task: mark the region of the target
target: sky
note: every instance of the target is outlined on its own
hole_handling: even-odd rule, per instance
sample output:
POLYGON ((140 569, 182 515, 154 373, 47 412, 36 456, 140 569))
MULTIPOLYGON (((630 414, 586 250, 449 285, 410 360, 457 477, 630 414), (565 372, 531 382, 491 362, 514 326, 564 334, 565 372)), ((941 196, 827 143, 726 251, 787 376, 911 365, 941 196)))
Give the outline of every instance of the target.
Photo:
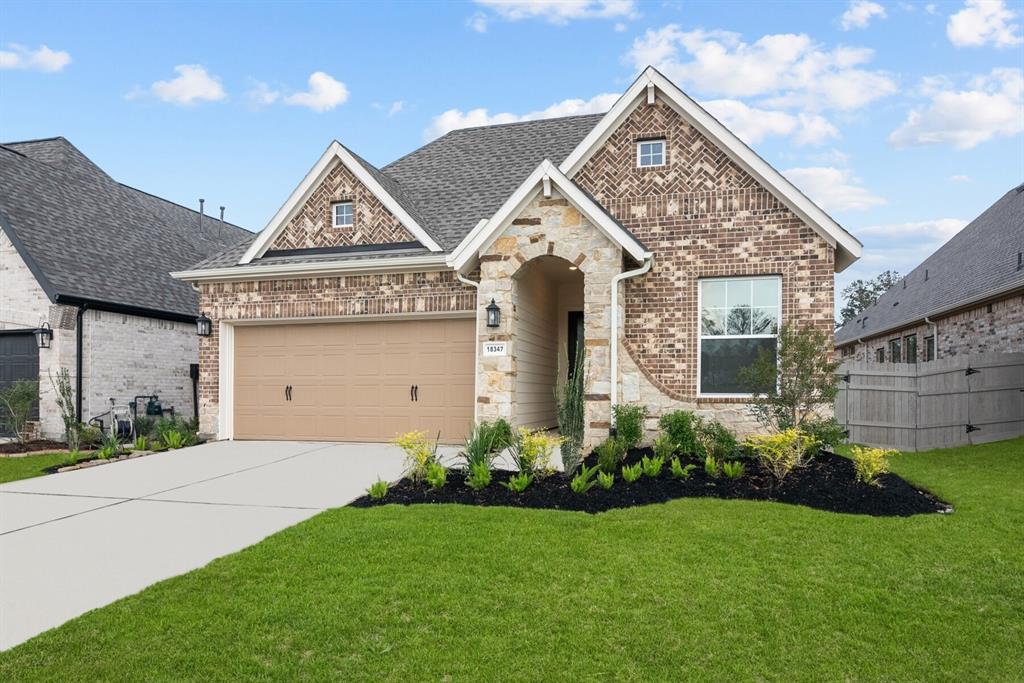
POLYGON ((606 110, 647 64, 654 65, 721 120, 864 243, 864 256, 836 278, 837 292, 854 277, 870 277, 889 267, 906 273, 1024 177, 1024 0, 773 2, 644 2, 628 0, 479 0, 466 2, 342 3, 97 3, 4 2, 0 7, 0 142, 64 135, 116 180, 192 207, 203 197, 211 214, 224 204, 227 219, 254 231, 261 230, 333 139, 339 140, 376 165, 383 166, 452 128, 606 110))

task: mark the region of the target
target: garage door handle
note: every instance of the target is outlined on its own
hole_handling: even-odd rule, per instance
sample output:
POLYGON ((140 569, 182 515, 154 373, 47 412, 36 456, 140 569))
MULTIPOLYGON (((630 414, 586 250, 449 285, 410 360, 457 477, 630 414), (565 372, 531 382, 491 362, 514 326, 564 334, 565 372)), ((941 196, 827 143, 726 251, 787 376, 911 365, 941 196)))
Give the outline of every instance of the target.
POLYGON ((414 401, 418 402, 418 385, 414 385, 413 389, 414 401))
POLYGON ((414 401, 414 385, 410 385, 410 402, 414 401))
POLYGON ((287 385, 285 388, 285 396, 287 401, 291 401, 292 399, 291 395, 292 389, 292 385, 287 385))

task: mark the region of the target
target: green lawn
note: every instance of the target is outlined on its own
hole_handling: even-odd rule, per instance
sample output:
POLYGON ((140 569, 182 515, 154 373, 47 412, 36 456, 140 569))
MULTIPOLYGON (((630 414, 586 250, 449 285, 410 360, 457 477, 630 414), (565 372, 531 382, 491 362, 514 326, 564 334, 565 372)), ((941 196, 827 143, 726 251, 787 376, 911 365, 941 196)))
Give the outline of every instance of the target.
POLYGON ((46 469, 55 465, 70 464, 70 456, 66 453, 44 453, 19 457, 0 457, 0 483, 3 483, 40 476, 46 474, 46 469))
POLYGON ((331 510, 253 547, 84 616, 0 655, 0 680, 415 680, 532 681, 547 680, 1022 681, 1024 670, 1024 438, 988 446, 897 456, 894 470, 955 504, 955 514, 882 519, 835 514, 772 503, 694 499, 598 515, 457 506, 331 510))

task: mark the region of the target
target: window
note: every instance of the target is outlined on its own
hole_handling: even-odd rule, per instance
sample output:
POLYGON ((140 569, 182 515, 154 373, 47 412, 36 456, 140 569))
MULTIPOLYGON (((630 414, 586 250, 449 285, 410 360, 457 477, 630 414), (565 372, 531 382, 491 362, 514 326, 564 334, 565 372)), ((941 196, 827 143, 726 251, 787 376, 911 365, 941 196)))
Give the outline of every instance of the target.
POLYGON ((777 338, 780 321, 780 296, 781 280, 778 276, 700 280, 700 305, 699 394, 704 395, 749 395, 752 390, 763 391, 771 387, 749 387, 740 380, 740 369, 750 365, 764 352, 775 358, 777 353, 777 338))
POLYGON ((917 363, 917 337, 915 333, 914 335, 909 335, 904 337, 903 344, 905 355, 905 359, 907 363, 917 363))
POLYGON ((333 204, 333 227, 351 227, 353 224, 353 206, 352 202, 342 202, 333 204))
POLYGON ((885 362, 885 353, 884 348, 878 348, 876 351, 876 362, 883 363, 885 362))
POLYGON ((925 350, 925 361, 927 362, 935 360, 936 355, 935 340, 935 336, 929 336, 924 338, 925 350))
POLYGON ((894 339, 889 341, 889 350, 890 362, 894 363, 898 363, 902 361, 901 347, 901 343, 900 339, 894 339))
POLYGON ((637 142, 637 155, 639 167, 652 167, 664 165, 665 161, 665 140, 650 140, 637 142))

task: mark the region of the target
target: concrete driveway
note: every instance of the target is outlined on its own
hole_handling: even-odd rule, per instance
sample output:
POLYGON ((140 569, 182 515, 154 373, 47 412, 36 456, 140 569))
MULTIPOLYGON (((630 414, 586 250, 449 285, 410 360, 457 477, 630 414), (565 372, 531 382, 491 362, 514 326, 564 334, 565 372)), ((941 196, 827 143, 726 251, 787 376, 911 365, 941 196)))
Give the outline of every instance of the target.
POLYGON ((328 508, 344 505, 362 494, 377 477, 390 480, 400 477, 402 453, 391 445, 276 442, 218 442, 97 467, 0 485, 0 649, 9 648, 87 611, 137 592, 153 583, 202 566, 216 558, 237 551, 328 508))

